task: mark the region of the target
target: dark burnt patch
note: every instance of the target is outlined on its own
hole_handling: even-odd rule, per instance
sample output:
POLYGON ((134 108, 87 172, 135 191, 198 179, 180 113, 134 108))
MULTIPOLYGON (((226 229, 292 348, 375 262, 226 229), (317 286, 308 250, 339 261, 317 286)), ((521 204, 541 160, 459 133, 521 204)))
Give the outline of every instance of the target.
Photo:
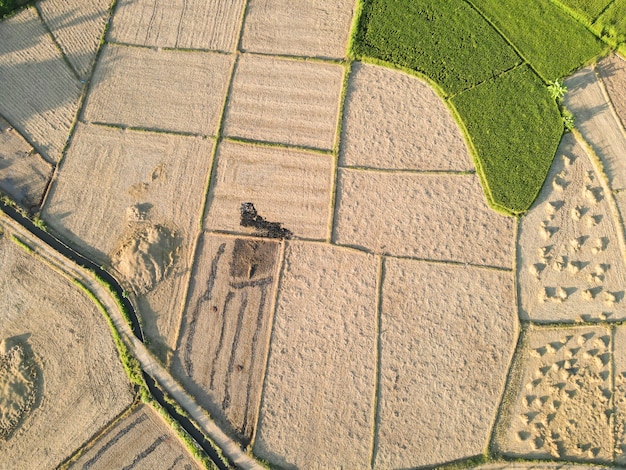
POLYGON ((289 230, 283 227, 281 223, 277 222, 269 222, 259 215, 252 202, 247 202, 241 204, 241 214, 240 225, 244 227, 253 227, 256 231, 256 235, 268 238, 285 239, 289 239, 293 237, 293 233, 289 230))

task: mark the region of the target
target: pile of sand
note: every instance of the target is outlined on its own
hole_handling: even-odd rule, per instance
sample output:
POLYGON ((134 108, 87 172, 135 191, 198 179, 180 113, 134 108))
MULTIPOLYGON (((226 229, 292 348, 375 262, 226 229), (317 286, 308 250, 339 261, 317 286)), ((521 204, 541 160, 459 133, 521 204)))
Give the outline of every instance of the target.
POLYGON ((123 275, 137 293, 141 295, 151 291, 162 280, 166 277, 178 257, 178 253, 181 243, 176 233, 168 228, 160 225, 146 225, 135 231, 112 257, 113 266, 123 275))
POLYGON ((31 410, 35 402, 37 393, 37 370, 32 359, 26 356, 23 349, 19 344, 10 347, 3 340, 0 344, 0 440, 6 440, 31 410))

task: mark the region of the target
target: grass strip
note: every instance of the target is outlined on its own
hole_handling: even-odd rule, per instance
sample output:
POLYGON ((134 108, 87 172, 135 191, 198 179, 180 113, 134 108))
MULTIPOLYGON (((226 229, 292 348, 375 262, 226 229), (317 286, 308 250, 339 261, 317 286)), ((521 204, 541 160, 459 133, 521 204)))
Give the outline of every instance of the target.
POLYGON ((364 2, 358 29, 353 39, 354 55, 372 57, 424 73, 439 84, 447 94, 454 94, 490 79, 520 63, 521 59, 499 34, 464 0, 448 0, 444 2, 437 0, 369 0, 364 2))
POLYGON ((613 0, 553 0, 575 14, 575 17, 580 19, 585 23, 589 25, 593 23, 595 19, 599 17, 600 15, 611 2, 613 0))
POLYGON ((540 191, 563 133, 563 126, 559 108, 538 76, 526 65, 511 71, 494 80, 487 82, 450 99, 465 126, 473 150, 475 162, 491 205, 497 209, 517 215, 528 209, 540 191))
POLYGON ((520 52, 524 58, 543 79, 546 83, 565 76, 596 58, 606 50, 606 46, 582 24, 574 19, 563 10, 549 1, 543 0, 469 0, 475 7, 484 14, 520 52))
POLYGON ((615 0, 597 19, 592 26, 595 31, 605 40, 610 44, 617 47, 623 54, 626 50, 626 0, 615 0))
POLYGON ((28 253, 30 254, 34 252, 33 251, 32 247, 27 244, 22 240, 16 236, 15 235, 11 235, 11 240, 17 245, 28 253))

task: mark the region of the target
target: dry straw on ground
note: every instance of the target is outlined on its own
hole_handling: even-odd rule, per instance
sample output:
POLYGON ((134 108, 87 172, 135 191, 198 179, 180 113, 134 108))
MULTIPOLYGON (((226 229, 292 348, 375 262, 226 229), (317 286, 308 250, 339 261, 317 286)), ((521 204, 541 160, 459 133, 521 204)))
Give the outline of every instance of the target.
POLYGON ((114 468, 167 468, 173 470, 190 470, 194 468, 199 468, 198 464, 188 452, 169 426, 150 406, 142 405, 119 421, 103 435, 99 437, 87 451, 81 455, 79 459, 72 463, 71 468, 102 470, 114 468))
POLYGON ((0 446, 0 462, 18 462, 21 468, 54 468, 126 408, 133 401, 133 392, 118 357, 109 328, 102 314, 89 299, 69 281, 9 240, 6 234, 0 240, 0 287, 0 320, 3 337, 18 340, 34 359, 39 370, 37 381, 39 396, 19 427, 15 429, 9 440, 0 446))
POLYGON ((618 55, 613 54, 600 61, 597 66, 597 70, 602 79, 612 104, 621 122, 623 128, 626 128, 626 60, 618 55))
POLYGON ((343 166, 358 166, 389 169, 404 169, 434 171, 470 171, 474 168, 462 135, 449 110, 438 95, 423 81, 402 72, 382 67, 355 62, 352 67, 344 108, 339 163, 343 166))
POLYGON ((19 130, 44 158, 53 163, 60 159, 62 150, 65 145, 78 108, 78 103, 82 88, 81 84, 67 65, 33 7, 29 8, 0 23, 0 110, 0 114, 19 130))

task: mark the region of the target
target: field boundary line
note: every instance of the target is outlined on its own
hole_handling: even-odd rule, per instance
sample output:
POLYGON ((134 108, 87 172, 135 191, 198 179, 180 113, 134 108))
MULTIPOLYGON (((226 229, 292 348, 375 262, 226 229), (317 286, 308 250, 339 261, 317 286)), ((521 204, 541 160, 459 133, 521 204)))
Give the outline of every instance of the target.
MULTIPOLYGON (((29 138, 22 133, 14 124, 1 113, 0 114, 0 118, 7 122, 11 126, 15 132, 17 132, 22 139, 35 151, 39 158, 39 159, 48 164, 54 169, 56 166, 56 164, 47 160, 40 152, 35 145, 31 142, 29 138)), ((48 185, 50 181, 46 182, 46 186, 48 185)), ((45 189, 44 192, 45 194, 45 189)))
POLYGON ((378 449, 378 439, 380 418, 381 406, 381 394, 382 390, 381 386, 382 380, 382 313, 383 285, 385 273, 385 256, 379 255, 377 270, 376 289, 376 305, 375 310, 376 314, 375 331, 376 342, 375 349, 376 363, 375 380, 373 393, 372 420, 372 435, 370 459, 370 468, 374 470, 378 449))
POLYGON ((35 3, 33 7, 41 23, 44 28, 59 52, 63 60, 75 77, 79 82, 84 83, 84 80, 80 76, 78 72, 70 61, 65 52, 58 41, 57 41, 56 37, 45 20, 40 10, 39 3, 35 3))
POLYGON ((602 93, 611 111, 613 117, 625 138, 626 138, 626 123, 623 123, 616 110, 615 105, 609 94, 604 82, 598 71, 596 66, 594 64, 593 68, 593 72, 595 76, 602 93))
POLYGON ((333 150, 325 149, 320 148, 290 144, 252 139, 236 136, 227 136, 229 135, 220 137, 222 141, 232 142, 241 144, 252 145, 263 147, 276 148, 290 150, 296 150, 325 155, 332 155, 334 154, 333 150))
POLYGON ((121 41, 107 40, 107 44, 115 47, 126 48, 131 48, 146 49, 158 52, 160 51, 203 54, 231 55, 234 53, 222 50, 199 48, 183 48, 177 47, 157 46, 129 43, 121 41))
POLYGON ((405 174, 426 175, 457 176, 471 176, 477 173, 475 169, 469 170, 426 170, 412 169, 390 168, 380 168, 363 166, 353 165, 345 166, 339 165, 338 170, 347 170, 357 172, 377 173, 394 174, 405 174))
POLYGON ((520 62, 509 68, 500 72, 497 74, 487 79, 477 83, 469 87, 463 89, 455 93, 448 95, 444 100, 451 100, 458 96, 475 89, 481 86, 497 80, 501 78, 507 74, 521 67, 528 65, 527 62, 520 58, 520 62))
POLYGON ((274 290, 274 295, 272 296, 269 317, 269 332, 265 344, 267 350, 263 363, 262 370, 261 388, 257 402, 255 403, 257 412, 255 418, 253 432, 250 439, 249 449, 252 450, 255 443, 257 433, 259 429, 261 412, 268 370, 270 354, 275 325, 275 316, 278 305, 279 292, 284 272, 286 247, 287 243, 284 240, 280 242, 279 259, 277 266, 278 270, 275 281, 273 282, 274 290))
POLYGON ((128 126, 117 123, 111 123, 100 121, 87 121, 81 120, 81 123, 87 125, 91 125, 110 128, 114 129, 127 130, 136 132, 140 132, 171 135, 187 137, 197 137, 205 139, 213 139, 215 136, 182 131, 167 130, 155 128, 136 126, 128 126))
MULTIPOLYGON (((275 240, 275 239, 264 236, 258 235, 248 232, 239 232, 235 230, 226 230, 205 228, 202 232, 206 233, 220 235, 225 235, 239 238, 240 237, 245 237, 260 240, 266 239, 275 240)), ((291 240, 298 241, 302 241, 318 243, 328 243, 325 238, 317 238, 319 239, 311 238, 294 236, 291 240)))
POLYGON ((298 62, 319 63, 333 65, 341 65, 346 63, 346 58, 334 58, 318 56, 303 56, 289 54, 269 53, 246 50, 239 49, 238 52, 244 55, 261 57, 298 62))

